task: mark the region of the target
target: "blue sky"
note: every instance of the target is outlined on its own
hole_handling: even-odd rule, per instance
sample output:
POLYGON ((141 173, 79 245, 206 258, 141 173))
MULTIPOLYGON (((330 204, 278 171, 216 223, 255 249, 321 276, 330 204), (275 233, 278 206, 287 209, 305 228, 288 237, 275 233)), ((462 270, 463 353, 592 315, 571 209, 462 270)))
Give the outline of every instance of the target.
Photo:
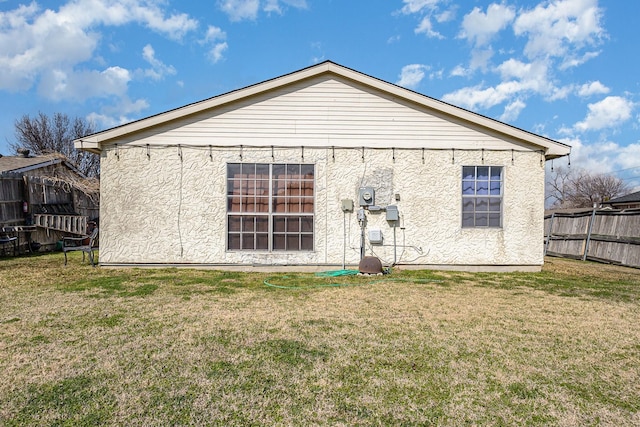
MULTIPOLYGON (((502 1, 464 0, 202 0, 198 1, 134 0, 13 1, 0 0, 0 154, 11 154, 7 143, 14 140, 14 121, 23 115, 60 112, 89 119, 101 130, 259 82, 327 60, 572 145, 571 167, 616 174, 633 186, 640 186, 640 96, 639 57, 640 26, 635 22, 640 13, 640 2, 584 0, 510 0, 502 1)), ((566 160, 556 160, 556 165, 566 164, 566 160)))

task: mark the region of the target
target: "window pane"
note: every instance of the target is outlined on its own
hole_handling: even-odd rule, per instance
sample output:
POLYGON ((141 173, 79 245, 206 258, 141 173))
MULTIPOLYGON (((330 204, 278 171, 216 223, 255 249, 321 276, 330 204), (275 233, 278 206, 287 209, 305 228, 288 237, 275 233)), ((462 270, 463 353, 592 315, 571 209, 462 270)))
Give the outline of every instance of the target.
POLYGON ((501 177, 502 167, 492 167, 491 170, 491 180, 498 181, 502 180, 501 179, 501 177))
POLYGON ((501 199, 497 198, 490 198, 489 201, 489 211, 494 212, 500 212, 501 210, 501 199))
POLYGON ((474 202, 474 198, 464 198, 463 201, 463 212, 473 212, 475 203, 474 202))
POLYGON ((467 180, 470 179, 472 180, 475 179, 475 167, 465 166, 463 168, 463 179, 467 180))
POLYGON ((255 198, 253 197, 243 197, 241 211, 244 212, 255 212, 255 198))
POLYGON ((474 227, 474 214, 472 213, 464 213, 462 219, 462 223, 463 227, 474 227))
POLYGON ((301 238, 301 250, 313 250, 313 236, 311 235, 302 235, 301 238))
POLYGON ((285 175, 286 169, 284 164, 273 164, 272 167, 273 178, 276 179, 284 179, 285 175))
POLYGON ((489 216, 489 226, 492 227, 500 227, 500 214, 498 213, 490 213, 489 216))
POLYGON ((264 179, 268 179, 269 175, 269 165, 267 164, 257 164, 256 167, 255 172, 259 177, 264 179))
POLYGON ((240 174, 241 172, 240 164, 228 164, 227 167, 227 174, 228 178, 233 178, 240 174))
POLYGON ((258 233, 260 234, 256 234, 256 249, 264 250, 268 250, 268 234, 264 233, 258 233))
POLYGON ((240 212, 240 197, 229 197, 228 200, 227 210, 231 212, 240 212))
POLYGON ((476 213, 475 220, 475 226, 480 227, 486 227, 488 224, 487 215, 486 213, 482 213, 480 214, 476 213))
POLYGON ((298 197, 292 197, 288 199, 287 204, 287 208, 286 212, 294 213, 298 213, 301 211, 300 206, 300 198, 298 197))
POLYGON ((250 163, 244 163, 239 165, 241 165, 241 170, 243 175, 254 175, 255 173, 255 166, 257 165, 250 163))
POLYGON ((293 235, 287 235, 286 238, 286 242, 287 250, 298 250, 300 249, 299 244, 299 236, 300 235, 297 234, 293 235))
POLYGON ((498 181, 492 181, 490 184, 490 194, 493 195, 500 195, 500 193, 501 183, 498 181))
POLYGON ((476 188, 477 190, 476 194, 481 195, 485 195, 489 194, 489 182, 487 181, 482 181, 478 180, 476 184, 476 188))
POLYGON ((480 167, 477 167, 477 179, 480 180, 488 180, 489 178, 489 167, 482 166, 478 166, 480 167))
POLYGON ((235 216, 230 216, 228 220, 228 230, 231 232, 237 232, 241 231, 241 217, 235 216))
POLYGON ((241 242, 242 249, 245 249, 250 250, 255 249, 254 244, 254 235, 252 234, 242 234, 242 244, 241 242))
POLYGON ((240 249, 240 235, 238 234, 231 234, 231 232, 228 236, 228 249, 231 250, 235 250, 240 249))
POLYGON ((254 230, 254 217, 243 217, 242 220, 242 231, 245 232, 253 232, 254 230))
POLYGON ((476 212, 484 212, 488 211, 489 203, 488 199, 486 198, 477 198, 476 201, 476 212))
POLYGON ((292 175, 300 175, 300 165, 296 164, 288 164, 287 167, 287 175, 291 176, 292 175))
POLYGON ((287 218, 287 224, 286 231, 289 233, 294 233, 292 232, 298 233, 300 230, 300 222, 299 218, 293 218, 289 217, 291 218, 287 218))
POLYGON ((462 188, 462 194, 467 195, 474 195, 475 193, 475 181, 463 181, 462 188))
POLYGON ((268 217, 262 217, 262 216, 256 218, 256 226, 255 228, 257 232, 268 232, 268 217))
POLYGON ((284 232, 285 230, 286 219, 283 217, 275 217, 274 220, 274 231, 277 232, 284 232))
POLYGON ((302 211, 305 213, 314 213, 313 197, 306 197, 301 199, 302 205, 302 211))
POLYGON ((284 250, 286 249, 285 244, 285 235, 283 234, 275 234, 274 232, 273 239, 273 249, 276 250, 284 250))
POLYGON ((314 165, 301 165, 301 173, 304 177, 306 179, 313 179, 314 173, 314 165))
POLYGON ((313 218, 311 217, 303 217, 300 219, 301 225, 301 231, 304 232, 313 232, 313 218))

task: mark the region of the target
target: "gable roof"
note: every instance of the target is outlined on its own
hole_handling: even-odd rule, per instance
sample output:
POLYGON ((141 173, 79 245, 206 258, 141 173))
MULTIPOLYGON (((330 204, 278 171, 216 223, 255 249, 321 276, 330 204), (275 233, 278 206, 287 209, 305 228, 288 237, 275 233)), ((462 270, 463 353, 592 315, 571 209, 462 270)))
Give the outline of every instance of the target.
POLYGON ((38 156, 34 157, 16 156, 0 156, 0 174, 9 173, 22 174, 34 170, 59 164, 62 164, 70 169, 74 172, 84 177, 84 175, 74 166, 61 157, 53 155, 54 156, 38 156))
POLYGON ((605 202, 605 204, 612 204, 631 203, 640 202, 640 191, 639 191, 632 193, 612 199, 608 200, 610 201, 605 202))
POLYGON ((267 92, 322 75, 335 75, 386 93, 392 96, 464 122, 498 133, 536 147, 545 153, 546 160, 564 156, 570 153, 570 146, 470 111, 362 73, 330 61, 326 61, 292 73, 223 94, 152 116, 90 135, 74 141, 76 148, 98 153, 102 150, 102 145, 115 142, 120 137, 147 129, 243 99, 267 92))

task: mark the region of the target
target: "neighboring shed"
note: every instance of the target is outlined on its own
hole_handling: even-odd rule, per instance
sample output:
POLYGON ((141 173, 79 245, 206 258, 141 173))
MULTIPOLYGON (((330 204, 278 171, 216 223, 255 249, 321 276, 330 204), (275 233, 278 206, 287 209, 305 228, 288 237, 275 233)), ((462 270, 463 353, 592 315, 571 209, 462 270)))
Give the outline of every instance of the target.
POLYGON ((96 218, 99 214, 99 188, 96 182, 89 180, 61 155, 27 156, 0 156, 0 227, 23 230, 34 230, 30 235, 31 240, 53 247, 60 237, 67 234, 85 234, 87 218, 96 218))
POLYGON ((191 265, 239 268, 287 266, 291 269, 313 268, 324 269, 357 264, 363 254, 378 256, 384 263, 404 266, 502 270, 539 270, 543 263, 544 161, 569 154, 569 146, 471 112, 327 61, 283 76, 76 140, 76 147, 101 154, 101 265, 191 265))
POLYGON ((624 196, 618 197, 602 203, 603 205, 611 207, 615 209, 636 209, 640 208, 640 191, 636 191, 638 192, 631 193, 624 196))

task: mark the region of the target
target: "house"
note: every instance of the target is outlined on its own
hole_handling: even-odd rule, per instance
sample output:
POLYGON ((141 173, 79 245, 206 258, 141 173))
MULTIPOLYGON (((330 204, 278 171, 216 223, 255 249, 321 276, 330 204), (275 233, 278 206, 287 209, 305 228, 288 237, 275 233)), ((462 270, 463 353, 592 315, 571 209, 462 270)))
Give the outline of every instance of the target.
POLYGON ((636 209, 640 208, 640 191, 632 193, 609 200, 603 203, 603 205, 608 206, 614 209, 636 209))
POLYGON ((327 61, 295 72, 76 140, 77 148, 101 154, 101 266, 165 265, 186 265, 240 268, 285 266, 289 269, 324 269, 357 264, 363 255, 377 256, 383 263, 411 267, 431 267, 500 270, 539 270, 543 263, 544 161, 569 154, 569 146, 511 126, 327 61))

